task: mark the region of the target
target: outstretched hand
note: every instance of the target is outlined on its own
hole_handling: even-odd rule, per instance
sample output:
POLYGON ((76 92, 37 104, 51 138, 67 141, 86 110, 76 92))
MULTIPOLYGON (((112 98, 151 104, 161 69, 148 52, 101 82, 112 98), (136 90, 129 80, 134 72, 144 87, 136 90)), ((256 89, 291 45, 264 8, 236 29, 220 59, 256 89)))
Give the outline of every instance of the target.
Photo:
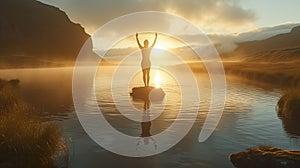
POLYGON ((136 37, 138 37, 138 33, 136 33, 136 37))
POLYGON ((155 38, 153 44, 152 43, 151 47, 152 49, 155 45, 157 40, 157 33, 155 33, 155 38))

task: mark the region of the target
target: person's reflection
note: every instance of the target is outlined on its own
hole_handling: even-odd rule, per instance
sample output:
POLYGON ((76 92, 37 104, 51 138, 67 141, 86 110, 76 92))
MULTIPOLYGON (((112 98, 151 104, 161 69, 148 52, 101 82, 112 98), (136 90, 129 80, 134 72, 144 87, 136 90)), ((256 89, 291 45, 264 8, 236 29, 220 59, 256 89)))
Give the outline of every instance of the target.
POLYGON ((142 141, 145 144, 143 145, 148 145, 153 142, 155 149, 157 149, 157 145, 155 139, 153 139, 150 131, 151 129, 151 128, 150 109, 150 101, 148 100, 144 100, 144 109, 142 119, 141 126, 142 132, 138 141, 137 146, 138 147, 142 141))

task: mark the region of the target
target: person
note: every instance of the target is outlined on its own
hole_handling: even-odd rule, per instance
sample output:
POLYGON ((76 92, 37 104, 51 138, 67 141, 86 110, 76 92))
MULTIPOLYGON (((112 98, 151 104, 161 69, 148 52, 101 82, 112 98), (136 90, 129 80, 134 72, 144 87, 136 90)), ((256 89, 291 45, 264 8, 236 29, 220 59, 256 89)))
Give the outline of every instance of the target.
POLYGON ((136 38, 138 45, 141 50, 142 54, 142 59, 141 64, 143 75, 143 80, 145 87, 147 87, 149 86, 150 76, 150 70, 151 66, 150 55, 152 49, 155 45, 157 38, 157 33, 155 33, 155 39, 152 45, 149 48, 149 41, 146 39, 144 42, 144 46, 141 45, 139 40, 138 37, 138 33, 136 33, 136 38))

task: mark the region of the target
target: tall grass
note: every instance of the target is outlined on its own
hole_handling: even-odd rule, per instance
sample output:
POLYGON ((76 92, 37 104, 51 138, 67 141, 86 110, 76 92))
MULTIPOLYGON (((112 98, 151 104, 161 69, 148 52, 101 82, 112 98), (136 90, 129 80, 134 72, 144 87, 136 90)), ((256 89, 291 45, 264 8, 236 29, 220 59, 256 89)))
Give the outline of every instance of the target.
POLYGON ((2 80, 1 82, 0 80, 0 110, 1 114, 8 111, 13 107, 20 102, 19 99, 16 94, 16 90, 12 88, 12 86, 8 84, 8 82, 2 80))
POLYGON ((299 61, 295 62, 225 62, 224 65, 225 71, 227 75, 233 75, 241 77, 245 79, 259 81, 257 82, 269 83, 269 84, 281 87, 295 87, 299 85, 300 83, 300 73, 299 61))
POLYGON ((291 88, 284 90, 281 97, 277 103, 277 107, 278 117, 282 120, 283 126, 283 127, 287 133, 292 135, 292 136, 296 135, 300 136, 300 110, 300 87, 295 87, 297 88, 291 88))
POLYGON ((0 167, 43 167, 47 168, 53 167, 57 167, 56 162, 56 155, 59 150, 66 150, 62 137, 60 128, 54 122, 42 122, 37 110, 29 106, 21 100, 18 97, 14 88, 10 84, 2 84, 6 82, 1 80, 2 86, 0 89, 0 167))
POLYGON ((280 99, 277 104, 278 112, 279 116, 282 117, 299 120, 300 116, 300 87, 296 87, 292 88, 289 88, 283 91, 282 97, 280 99))

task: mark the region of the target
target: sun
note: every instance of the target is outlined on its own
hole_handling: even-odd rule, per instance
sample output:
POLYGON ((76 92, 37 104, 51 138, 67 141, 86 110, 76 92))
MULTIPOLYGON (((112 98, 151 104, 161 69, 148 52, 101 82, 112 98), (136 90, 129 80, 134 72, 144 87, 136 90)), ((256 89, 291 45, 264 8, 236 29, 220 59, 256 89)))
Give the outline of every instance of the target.
POLYGON ((155 45, 154 48, 161 49, 165 49, 163 50, 170 48, 171 48, 171 46, 170 42, 162 40, 158 40, 155 45))

